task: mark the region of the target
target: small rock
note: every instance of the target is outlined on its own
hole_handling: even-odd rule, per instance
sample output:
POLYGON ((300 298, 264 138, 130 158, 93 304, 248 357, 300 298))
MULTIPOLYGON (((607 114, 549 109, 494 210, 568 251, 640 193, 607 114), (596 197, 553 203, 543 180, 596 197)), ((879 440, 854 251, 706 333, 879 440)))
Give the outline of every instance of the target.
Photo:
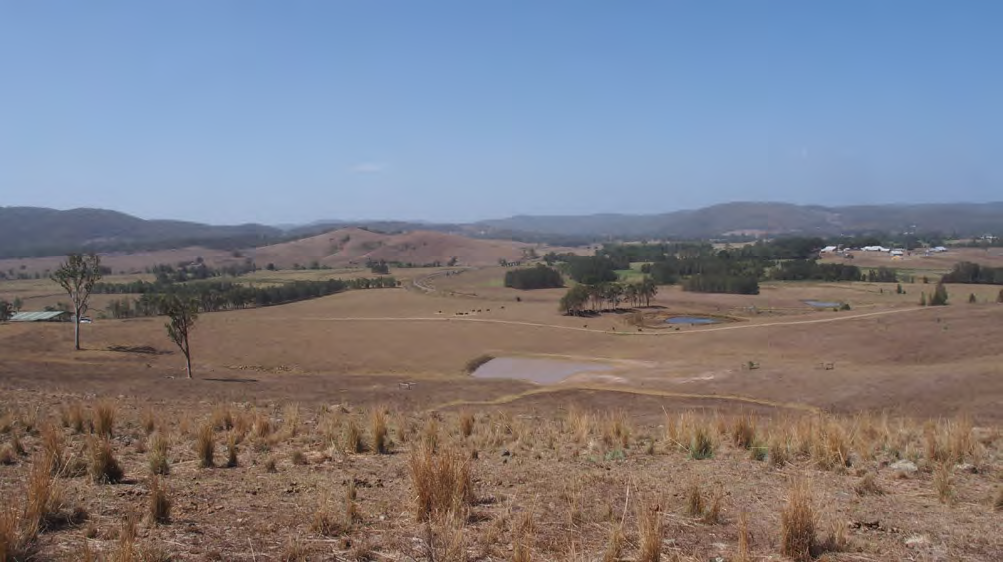
POLYGON ((511 452, 510 451, 506 449, 501 452, 501 456, 504 457, 509 457, 511 456, 511 452))
POLYGON ((917 472, 918 468, 914 463, 908 460, 903 459, 896 462, 890 465, 890 469, 902 472, 913 473, 917 472))

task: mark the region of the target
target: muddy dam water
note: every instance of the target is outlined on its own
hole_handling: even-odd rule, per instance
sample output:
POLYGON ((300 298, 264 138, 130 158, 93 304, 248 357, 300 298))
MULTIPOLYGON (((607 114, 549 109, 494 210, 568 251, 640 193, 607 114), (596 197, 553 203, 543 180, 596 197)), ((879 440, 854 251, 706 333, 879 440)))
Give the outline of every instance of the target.
POLYGON ((612 365, 595 362, 545 358, 497 357, 483 364, 472 373, 473 378, 502 378, 526 380, 541 384, 554 384, 576 374, 586 372, 606 371, 613 369, 612 365))

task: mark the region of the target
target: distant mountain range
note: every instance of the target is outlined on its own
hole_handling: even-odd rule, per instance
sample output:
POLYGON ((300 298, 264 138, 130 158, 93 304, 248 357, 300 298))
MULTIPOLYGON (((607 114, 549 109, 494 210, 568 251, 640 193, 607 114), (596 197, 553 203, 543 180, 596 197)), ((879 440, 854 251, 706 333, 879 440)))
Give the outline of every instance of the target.
POLYGON ((96 209, 57 210, 27 207, 0 207, 0 258, 65 254, 72 251, 124 251, 155 250, 191 246, 202 246, 219 249, 244 249, 313 236, 334 229, 358 226, 381 232, 396 233, 416 230, 445 232, 480 238, 494 238, 563 244, 611 239, 666 238, 717 238, 732 235, 766 236, 783 234, 832 235, 874 232, 937 232, 967 236, 1003 232, 1003 202, 976 204, 972 203, 825 207, 766 202, 733 202, 699 209, 647 215, 601 214, 578 216, 521 216, 463 224, 438 224, 400 221, 319 221, 307 225, 281 228, 257 224, 218 226, 171 220, 145 220, 115 211, 96 209))

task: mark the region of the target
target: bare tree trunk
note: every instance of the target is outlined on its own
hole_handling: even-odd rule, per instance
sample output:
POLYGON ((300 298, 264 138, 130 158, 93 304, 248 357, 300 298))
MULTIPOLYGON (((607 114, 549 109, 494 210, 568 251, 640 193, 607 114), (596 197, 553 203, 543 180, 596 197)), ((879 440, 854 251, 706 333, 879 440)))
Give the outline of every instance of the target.
POLYGON ((75 350, 80 351, 80 316, 79 309, 73 319, 74 323, 74 332, 75 350))
POLYGON ((186 359, 186 364, 188 380, 193 378, 192 373, 191 362, 190 357, 190 353, 185 353, 186 359))

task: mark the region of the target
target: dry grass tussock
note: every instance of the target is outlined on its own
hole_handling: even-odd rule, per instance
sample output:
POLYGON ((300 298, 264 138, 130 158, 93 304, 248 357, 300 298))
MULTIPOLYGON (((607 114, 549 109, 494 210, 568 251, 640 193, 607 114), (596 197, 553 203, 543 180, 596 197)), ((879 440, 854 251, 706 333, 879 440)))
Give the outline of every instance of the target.
POLYGON ((115 484, 120 482, 124 477, 124 470, 114 454, 110 440, 104 438, 92 437, 89 446, 91 458, 90 469, 90 474, 94 482, 104 484, 115 484))
POLYGON ((212 468, 215 464, 214 456, 215 450, 215 437, 212 423, 209 423, 202 426, 197 432, 194 447, 200 468, 212 468))
POLYGON ((94 431, 97 435, 109 438, 113 436, 114 430, 114 426, 116 415, 116 407, 114 403, 110 401, 104 400, 98 403, 95 408, 93 423, 94 423, 94 431))
POLYGON ((638 503, 637 512, 639 547, 636 558, 637 562, 657 562, 661 560, 661 554, 663 534, 663 528, 660 511, 656 504, 642 501, 638 503))
POLYGON ((463 519, 474 500, 472 473, 472 463, 469 455, 460 450, 444 448, 437 452, 426 444, 419 444, 412 449, 408 458, 409 473, 414 494, 414 512, 417 519, 422 521, 449 516, 463 519))
POLYGON ((797 562, 807 562, 811 560, 818 547, 816 528, 818 524, 818 516, 813 505, 810 482, 800 478, 794 482, 789 490, 786 504, 781 513, 781 553, 797 562))

